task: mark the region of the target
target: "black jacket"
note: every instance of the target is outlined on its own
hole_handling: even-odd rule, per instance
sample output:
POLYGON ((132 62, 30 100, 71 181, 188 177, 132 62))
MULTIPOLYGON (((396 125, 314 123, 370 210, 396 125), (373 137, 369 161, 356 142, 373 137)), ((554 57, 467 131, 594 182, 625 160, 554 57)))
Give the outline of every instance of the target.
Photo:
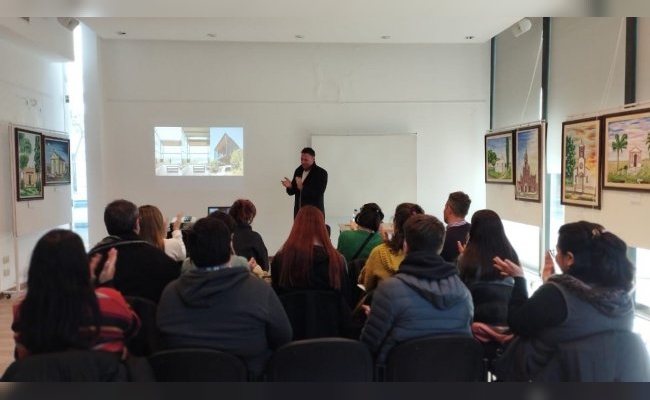
POLYGON ((302 177, 304 169, 300 165, 294 172, 292 182, 292 187, 286 189, 287 195, 295 195, 294 202, 294 219, 299 209, 302 205, 312 205, 318 208, 325 214, 324 205, 324 195, 328 180, 328 172, 314 163, 311 168, 309 174, 303 182, 303 190, 299 191, 296 184, 296 177, 302 177))
POLYGON ((233 246, 236 254, 245 258, 248 260, 252 257, 254 257, 256 261, 264 271, 269 271, 268 255, 268 251, 262 238, 258 232, 252 230, 251 226, 241 221, 237 221, 237 227, 233 236, 233 246))

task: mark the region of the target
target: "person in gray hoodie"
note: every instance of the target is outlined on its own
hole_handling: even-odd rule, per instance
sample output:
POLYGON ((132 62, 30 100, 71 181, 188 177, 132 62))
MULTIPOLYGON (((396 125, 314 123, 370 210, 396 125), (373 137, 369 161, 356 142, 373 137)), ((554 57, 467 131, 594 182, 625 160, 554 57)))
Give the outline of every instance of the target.
POLYGON ((165 348, 185 348, 196 347, 217 349, 240 357, 245 363, 252 377, 260 378, 273 351, 291 340, 293 332, 289 320, 279 299, 270 285, 252 274, 247 266, 231 266, 232 249, 231 234, 225 223, 217 219, 207 217, 198 220, 188 232, 187 245, 194 267, 167 285, 161 296, 157 312, 157 323, 165 348))
POLYGON ((455 265, 446 261, 439 255, 443 244, 445 233, 444 224, 431 215, 419 214, 410 217, 404 225, 404 249, 405 257, 395 275, 380 282, 375 292, 367 320, 361 332, 360 340, 366 344, 378 363, 383 363, 391 349, 396 345, 407 340, 426 336, 460 334, 472 337, 470 326, 473 316, 473 305, 470 292, 460 279, 455 265))

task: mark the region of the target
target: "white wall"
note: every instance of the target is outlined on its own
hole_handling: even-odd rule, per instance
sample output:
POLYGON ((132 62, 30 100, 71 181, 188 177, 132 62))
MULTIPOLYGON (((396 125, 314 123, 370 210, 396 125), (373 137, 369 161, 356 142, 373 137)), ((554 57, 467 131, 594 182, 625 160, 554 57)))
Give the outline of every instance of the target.
MULTIPOLYGON (((279 179, 292 172, 299 162, 299 150, 310 143, 311 134, 418 132, 418 175, 404 179, 417 179, 417 201, 429 212, 440 217, 448 192, 464 189, 474 200, 473 206, 481 208, 484 201, 483 168, 476 160, 482 159, 482 136, 488 123, 489 79, 489 45, 396 45, 240 44, 192 42, 102 41, 99 55, 104 94, 102 123, 96 120, 101 139, 90 139, 94 132, 87 129, 88 141, 93 146, 99 146, 101 171, 89 172, 89 193, 94 185, 103 185, 104 198, 90 207, 90 243, 99 240, 105 233, 100 215, 106 202, 122 197, 139 204, 154 203, 169 217, 180 210, 203 217, 207 205, 227 204, 239 197, 249 198, 257 205, 258 215, 253 225, 263 236, 272 254, 285 240, 292 222, 292 200, 284 191, 279 179), (244 126, 246 178, 165 178, 153 176, 153 126, 216 126, 244 126)), ((387 190, 399 190, 399 182, 386 182, 387 190)))
POLYGON ((13 202, 16 197, 11 184, 9 144, 10 136, 8 130, 8 123, 58 131, 64 131, 64 103, 62 63, 51 61, 41 53, 17 44, 11 35, 5 35, 4 29, 0 34, 0 53, 2 57, 0 64, 0 159, 4 160, 0 168, 0 211, 0 290, 6 290, 15 286, 16 278, 15 274, 16 264, 21 268, 20 278, 23 283, 31 251, 36 241, 45 232, 35 232, 23 235, 14 240, 13 223, 13 202))

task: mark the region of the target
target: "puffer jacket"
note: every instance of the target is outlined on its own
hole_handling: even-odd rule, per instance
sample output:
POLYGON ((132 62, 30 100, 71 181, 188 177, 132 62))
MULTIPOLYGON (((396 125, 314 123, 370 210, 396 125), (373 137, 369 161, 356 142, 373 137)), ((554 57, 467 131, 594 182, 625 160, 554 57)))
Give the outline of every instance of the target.
POLYGON ((390 350, 397 344, 413 338, 436 335, 464 334, 471 336, 470 326, 473 315, 473 306, 470 292, 460 279, 455 265, 445 261, 438 255, 432 252, 419 251, 408 254, 400 266, 399 271, 395 276, 382 281, 377 288, 374 295, 370 313, 360 336, 360 340, 368 345, 370 350, 376 357, 377 363, 383 363, 390 350))

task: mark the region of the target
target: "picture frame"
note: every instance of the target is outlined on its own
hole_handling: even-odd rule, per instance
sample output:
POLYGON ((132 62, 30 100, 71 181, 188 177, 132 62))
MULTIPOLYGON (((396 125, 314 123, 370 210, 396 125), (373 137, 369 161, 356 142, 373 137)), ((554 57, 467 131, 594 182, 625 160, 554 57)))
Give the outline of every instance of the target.
POLYGON ((562 122, 562 160, 561 193, 561 204, 565 205, 586 207, 596 209, 601 209, 601 170, 602 166, 601 157, 601 118, 591 118, 562 122))
POLYGON ((514 149, 513 136, 514 130, 499 132, 485 135, 485 183, 497 183, 514 184, 514 149))
POLYGON ((523 128, 520 128, 515 131, 515 137, 514 141, 515 147, 515 199, 523 201, 541 202, 542 194, 542 176, 541 171, 543 156, 541 143, 541 125, 536 125, 523 128))
POLYGON ((650 109, 641 110, 607 115, 603 117, 603 167, 602 180, 604 189, 609 189, 643 191, 650 191, 650 109))
POLYGON ((24 201, 44 199, 43 180, 43 135, 39 132, 31 131, 26 129, 15 127, 14 132, 16 181, 17 195, 17 201, 24 201))
POLYGON ((44 136, 44 151, 43 168, 45 180, 45 185, 65 185, 71 183, 70 140, 68 139, 46 136, 44 136))

